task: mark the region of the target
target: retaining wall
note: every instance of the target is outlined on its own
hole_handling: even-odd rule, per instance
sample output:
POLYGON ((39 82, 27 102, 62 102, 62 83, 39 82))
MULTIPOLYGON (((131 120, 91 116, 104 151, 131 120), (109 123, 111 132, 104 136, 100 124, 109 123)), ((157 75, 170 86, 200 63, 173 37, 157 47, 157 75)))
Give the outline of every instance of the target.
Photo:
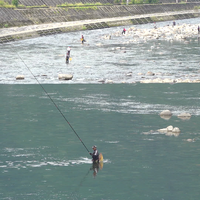
POLYGON ((62 22, 82 20, 91 19, 96 19, 116 17, 123 16, 132 16, 145 14, 156 13, 162 13, 174 11, 192 10, 196 6, 200 6, 200 2, 198 3, 176 4, 169 4, 161 5, 163 4, 155 5, 131 5, 127 6, 125 5, 103 6, 99 6, 95 9, 89 8, 91 9, 79 10, 81 9, 63 8, 56 7, 44 8, 16 9, 0 8, 0 28, 16 26, 20 26, 45 23, 62 22))
POLYGON ((105 28, 115 26, 129 25, 133 24, 150 23, 157 21, 161 21, 181 19, 199 17, 199 13, 198 10, 194 10, 194 6, 200 6, 200 2, 198 3, 177 4, 141 5, 131 5, 127 6, 123 5, 105 6, 98 6, 97 9, 78 10, 76 9, 67 9, 52 7, 54 8, 45 8, 23 9, 15 9, 0 8, 0 27, 3 28, 7 26, 23 26, 28 25, 52 23, 59 22, 74 22, 83 20, 94 19, 102 19, 101 22, 92 22, 80 25, 75 24, 71 26, 50 28, 43 30, 34 31, 27 33, 14 34, 0 37, 0 43, 15 40, 52 34, 57 34, 57 33, 73 31, 90 29, 105 28), (111 19, 113 18, 119 18, 115 20, 103 20, 107 18, 111 19), (178 14, 168 14, 171 12, 176 12, 178 11, 178 14), (129 18, 120 20, 119 17, 123 18, 129 16, 129 18), (181 13, 187 11, 188 9, 188 13, 181 13), (142 16, 149 14, 149 16, 142 16), (190 12, 192 9, 192 13, 190 12))
POLYGON ((96 19, 116 17, 141 15, 143 14, 158 13, 162 13, 175 11, 192 10, 195 6, 200 6, 200 2, 198 3, 176 4, 169 4, 161 5, 163 4, 155 5, 131 5, 127 6, 125 5, 119 6, 121 5, 107 6, 99 6, 95 9, 89 8, 91 9, 80 10, 78 9, 53 7, 47 8, 13 9, 4 8, 0 8, 0 28, 16 26, 20 26, 45 23, 62 22, 82 20, 91 19, 96 19))

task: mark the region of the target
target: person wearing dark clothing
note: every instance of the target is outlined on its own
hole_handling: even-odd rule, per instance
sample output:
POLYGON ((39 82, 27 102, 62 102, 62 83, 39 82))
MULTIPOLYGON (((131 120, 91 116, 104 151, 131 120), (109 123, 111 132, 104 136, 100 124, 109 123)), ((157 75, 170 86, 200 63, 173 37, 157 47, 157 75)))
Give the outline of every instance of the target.
POLYGON ((99 163, 93 163, 92 168, 91 166, 90 170, 93 170, 93 175, 95 178, 99 170, 99 163))
POLYGON ((70 53, 71 49, 70 46, 68 46, 67 50, 67 54, 69 55, 70 58, 70 53))
POLYGON ((200 27, 198 25, 198 35, 200 32, 200 27))
POLYGON ((66 57, 66 63, 69 63, 70 54, 71 53, 67 52, 66 57))
POLYGON ((93 153, 89 153, 92 157, 93 164, 94 163, 98 163, 99 161, 99 154, 96 146, 95 145, 91 148, 93 149, 93 153))

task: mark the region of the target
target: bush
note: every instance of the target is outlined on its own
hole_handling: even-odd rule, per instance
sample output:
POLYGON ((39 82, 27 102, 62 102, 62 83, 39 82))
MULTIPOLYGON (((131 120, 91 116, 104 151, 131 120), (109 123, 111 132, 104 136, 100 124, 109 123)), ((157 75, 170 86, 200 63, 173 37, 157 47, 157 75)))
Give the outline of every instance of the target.
POLYGON ((120 0, 114 0, 115 5, 116 4, 119 4, 120 2, 120 0))
POLYGON ((134 4, 143 4, 143 0, 132 0, 131 3, 134 4))
POLYGON ((16 6, 17 8, 18 6, 18 0, 12 0, 12 5, 16 6))

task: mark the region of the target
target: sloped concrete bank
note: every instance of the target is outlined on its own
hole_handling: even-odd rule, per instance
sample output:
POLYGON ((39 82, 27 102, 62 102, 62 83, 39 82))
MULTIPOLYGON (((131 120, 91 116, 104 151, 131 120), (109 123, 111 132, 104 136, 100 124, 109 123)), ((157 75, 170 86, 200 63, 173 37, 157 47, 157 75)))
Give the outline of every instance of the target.
POLYGON ((5 23, 6 23, 13 28, 4 28, 0 29, 0 43, 4 43, 6 42, 47 35, 75 31, 97 29, 107 28, 115 26, 120 26, 140 24, 157 22, 158 21, 165 21, 183 19, 194 18, 200 16, 199 10, 193 8, 200 6, 200 3, 190 3, 186 4, 177 4, 155 5, 127 6, 107 6, 99 7, 95 10, 91 9, 83 11, 78 11, 74 9, 65 10, 61 8, 38 9, 14 10, 0 8, 0 13, 4 14, 0 19, 1 26, 5 27, 5 23))

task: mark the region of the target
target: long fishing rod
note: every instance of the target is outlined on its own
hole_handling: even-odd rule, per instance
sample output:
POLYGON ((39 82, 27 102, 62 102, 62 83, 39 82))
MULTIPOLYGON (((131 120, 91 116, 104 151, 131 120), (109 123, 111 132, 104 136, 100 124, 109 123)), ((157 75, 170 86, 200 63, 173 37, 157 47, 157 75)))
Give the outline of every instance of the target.
POLYGON ((90 153, 88 149, 79 136, 74 129, 65 116, 57 105, 53 100, 50 95, 49 95, 45 89, 41 84, 36 77, 32 72, 30 69, 23 60, 17 52, 18 56, 27 68, 32 75, 43 90, 48 97, 52 102, 57 109, 63 117, 73 131, 81 142, 87 151, 90 153))

